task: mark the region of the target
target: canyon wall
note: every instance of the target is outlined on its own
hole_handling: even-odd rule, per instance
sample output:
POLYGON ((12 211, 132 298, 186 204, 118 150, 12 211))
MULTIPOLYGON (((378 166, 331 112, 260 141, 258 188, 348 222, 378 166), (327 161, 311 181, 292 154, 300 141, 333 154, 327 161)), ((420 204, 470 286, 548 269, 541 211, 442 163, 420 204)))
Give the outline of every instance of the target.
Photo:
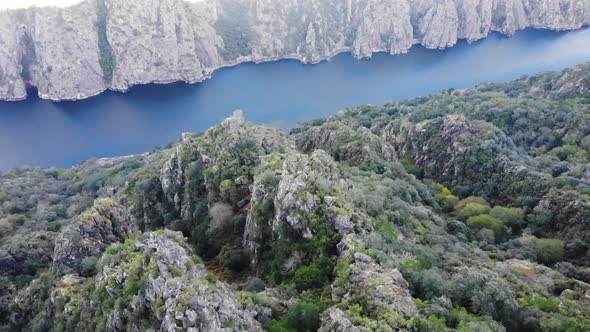
POLYGON ((577 29, 590 23, 590 1, 580 0, 291 0, 206 0, 195 2, 179 0, 87 0, 69 8, 32 8, 0 12, 0 100, 19 100, 27 97, 26 84, 37 87, 40 98, 55 100, 76 100, 99 94, 107 89, 123 91, 136 84, 182 81, 197 82, 209 78, 216 69, 248 61, 261 62, 282 59, 296 59, 306 63, 316 63, 342 52, 349 52, 356 57, 368 58, 375 52, 402 53, 417 43, 429 48, 444 48, 452 46, 460 39, 474 41, 483 38, 493 30, 508 35, 526 28, 539 28, 557 30, 577 29))

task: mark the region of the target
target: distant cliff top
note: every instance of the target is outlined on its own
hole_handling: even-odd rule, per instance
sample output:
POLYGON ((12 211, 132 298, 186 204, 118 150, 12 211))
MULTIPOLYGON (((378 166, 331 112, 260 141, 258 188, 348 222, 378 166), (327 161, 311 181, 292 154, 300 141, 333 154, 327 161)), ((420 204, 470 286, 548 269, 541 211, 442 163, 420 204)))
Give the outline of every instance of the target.
POLYGON ((209 78, 216 69, 248 61, 261 62, 287 58, 309 63, 315 63, 346 51, 359 58, 368 58, 375 52, 404 53, 417 43, 429 48, 445 48, 455 45, 458 39, 479 40, 494 31, 509 35, 526 28, 561 30, 578 29, 590 23, 590 2, 573 0, 539 0, 534 2, 525 0, 423 0, 419 1, 397 0, 358 0, 354 1, 332 0, 223 0, 192 1, 176 0, 132 1, 120 0, 85 0, 75 6, 63 8, 32 8, 14 11, 0 11, 0 100, 18 100, 26 98, 26 84, 37 87, 41 98, 56 100, 72 100, 90 97, 107 89, 125 91, 134 84, 163 83, 176 81, 197 82, 209 78))
MULTIPOLYGON (((63 8, 75 5, 84 2, 84 0, 20 0, 17 2, 4 2, 0 3, 0 10, 6 10, 27 8, 34 7, 56 7, 63 8)), ((206 0, 183 0, 189 2, 200 2, 206 0)))
POLYGON ((35 7, 62 7, 60 8, 67 7, 81 2, 84 0, 21 0, 17 2, 6 2, 0 3, 0 9, 13 9, 35 7))

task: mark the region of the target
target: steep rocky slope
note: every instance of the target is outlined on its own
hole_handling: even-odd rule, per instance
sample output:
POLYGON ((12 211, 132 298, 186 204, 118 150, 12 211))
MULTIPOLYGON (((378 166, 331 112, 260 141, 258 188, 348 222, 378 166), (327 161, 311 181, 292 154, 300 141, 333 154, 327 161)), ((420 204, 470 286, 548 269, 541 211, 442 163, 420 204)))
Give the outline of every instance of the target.
POLYGON ((87 98, 108 89, 125 90, 134 84, 179 81, 196 82, 207 78, 218 68, 248 61, 260 62, 286 58, 298 59, 303 62, 317 62, 342 52, 350 52, 356 57, 370 57, 373 52, 401 53, 418 43, 430 48, 445 48, 454 45, 458 39, 479 40, 495 30, 508 35, 528 27, 562 30, 579 28, 590 23, 590 2, 574 0, 544 0, 536 1, 514 0, 448 0, 442 1, 416 0, 331 0, 327 1, 309 0, 209 0, 194 2, 179 0, 147 0, 135 1, 113 0, 88 0, 69 8, 38 8, 0 12, 0 99, 11 100, 26 98, 26 84, 36 86, 42 98, 57 100, 87 98))
POLYGON ((504 84, 485 84, 472 89, 456 90, 377 107, 364 106, 299 125, 288 132, 247 123, 240 111, 201 134, 183 134, 179 141, 143 155, 89 161, 70 169, 21 169, 0 175, 0 329, 32 331, 309 331, 587 331, 590 327, 590 165, 590 64, 559 72, 544 73, 504 84))

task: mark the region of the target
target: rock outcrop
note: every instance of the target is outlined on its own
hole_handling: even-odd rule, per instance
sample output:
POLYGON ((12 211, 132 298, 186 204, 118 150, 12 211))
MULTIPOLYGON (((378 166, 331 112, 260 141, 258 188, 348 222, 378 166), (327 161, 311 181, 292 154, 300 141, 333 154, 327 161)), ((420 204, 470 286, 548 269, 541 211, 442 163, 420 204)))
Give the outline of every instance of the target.
POLYGON ((580 240, 590 244, 590 235, 585 231, 590 223, 590 198, 575 191, 557 190, 553 189, 546 195, 542 199, 534 209, 532 215, 529 219, 537 229, 545 234, 551 234, 557 237, 571 241, 580 240))
POLYGON ((36 8, 0 12, 0 99, 15 100, 27 98, 26 84, 37 86, 41 98, 56 100, 86 99, 107 89, 125 91, 132 85, 152 82, 163 83, 175 81, 197 82, 209 78, 216 69, 248 61, 260 62, 286 58, 315 63, 342 52, 350 52, 356 57, 369 57, 375 52, 403 53, 416 43, 430 48, 445 48, 454 45, 458 39, 479 40, 495 30, 508 35, 528 27, 560 30, 580 28, 590 22, 590 5, 587 1, 565 0, 558 2, 551 0, 530 1, 518 0, 446 0, 442 1, 374 0, 341 1, 297 0, 276 1, 264 0, 210 0, 191 2, 180 0, 147 0, 135 1, 113 0, 87 0, 67 8, 36 8))
POLYGON ((364 215, 355 211, 353 204, 343 193, 352 190, 352 184, 344 180, 335 161, 324 150, 315 150, 309 155, 293 151, 287 155, 276 156, 264 162, 252 188, 252 197, 253 205, 247 217, 243 245, 251 251, 254 264, 260 254, 259 248, 272 239, 288 243, 304 239, 309 240, 314 238, 316 234, 324 231, 318 229, 318 223, 325 224, 321 226, 339 234, 346 234, 363 227, 364 215), (274 207, 271 211, 265 212, 264 206, 274 207))
POLYGON ((209 275, 203 264, 194 259, 180 232, 162 231, 142 235, 135 241, 125 244, 115 258, 107 256, 99 262, 101 270, 95 278, 97 288, 106 287, 105 298, 117 298, 127 294, 133 295, 128 308, 115 309, 110 314, 108 321, 113 323, 111 328, 115 330, 125 329, 125 320, 121 318, 129 312, 138 313, 146 311, 153 315, 152 320, 158 321, 159 331, 183 331, 262 331, 261 327, 253 318, 253 313, 244 310, 229 287, 222 282, 213 280, 209 275))
POLYGON ((96 200, 93 207, 79 216, 78 220, 67 226, 56 239, 56 243, 53 260, 54 267, 58 267, 67 266, 73 268, 79 268, 80 264, 84 258, 92 256, 98 257, 109 244, 116 242, 124 241, 133 231, 133 227, 128 214, 123 208, 107 198, 96 200))
POLYGON ((425 177, 434 178, 467 194, 473 193, 485 197, 494 197, 501 202, 512 202, 517 194, 527 193, 528 201, 519 204, 535 205, 549 189, 549 178, 523 166, 526 160, 526 155, 520 154, 512 139, 497 127, 487 122, 468 120, 465 116, 453 114, 430 120, 414 123, 405 118, 397 120, 388 125, 384 132, 385 139, 396 147, 400 157, 411 161, 421 167, 425 177))
MULTIPOLYGON (((345 307, 362 299, 368 313, 367 318, 376 326, 386 326, 393 323, 397 327, 404 325, 398 321, 418 314, 418 310, 410 292, 408 284, 399 270, 385 267, 368 255, 361 252, 365 246, 355 234, 349 234, 338 244, 340 259, 347 264, 346 269, 340 271, 335 281, 331 286, 332 290, 332 300, 342 304, 340 307, 345 307)), ((320 331, 360 331, 363 330, 353 325, 354 319, 350 311, 344 312, 337 308, 331 308, 324 314, 320 331)))

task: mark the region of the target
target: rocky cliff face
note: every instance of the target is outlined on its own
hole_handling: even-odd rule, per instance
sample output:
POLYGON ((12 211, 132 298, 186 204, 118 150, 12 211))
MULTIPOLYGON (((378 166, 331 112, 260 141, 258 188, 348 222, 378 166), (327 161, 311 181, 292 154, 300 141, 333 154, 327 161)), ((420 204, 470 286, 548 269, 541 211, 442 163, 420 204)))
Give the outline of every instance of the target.
POLYGON ((342 52, 350 52, 356 57, 370 57, 373 52, 403 53, 416 43, 431 48, 445 48, 454 45, 459 38, 473 41, 483 38, 492 30, 509 35, 527 27, 561 30, 579 28, 590 22, 590 5, 587 1, 519 0, 394 0, 331 0, 327 1, 311 0, 210 0, 195 2, 179 0, 144 0, 131 2, 122 0, 87 0, 80 4, 64 9, 38 8, 0 12, 0 99, 15 100, 26 98, 26 84, 36 86, 42 98, 55 100, 78 99, 89 97, 108 89, 125 91, 134 84, 180 81, 195 82, 208 78, 215 69, 248 61, 260 62, 292 57, 303 62, 317 62, 342 52))
POLYGON ((67 266, 73 268, 78 268, 83 259, 91 256, 96 257, 100 255, 106 246, 114 242, 124 241, 134 230, 129 217, 125 210, 109 199, 95 200, 93 208, 79 216, 77 221, 69 225, 60 234, 56 239, 53 261, 55 267, 67 266))

